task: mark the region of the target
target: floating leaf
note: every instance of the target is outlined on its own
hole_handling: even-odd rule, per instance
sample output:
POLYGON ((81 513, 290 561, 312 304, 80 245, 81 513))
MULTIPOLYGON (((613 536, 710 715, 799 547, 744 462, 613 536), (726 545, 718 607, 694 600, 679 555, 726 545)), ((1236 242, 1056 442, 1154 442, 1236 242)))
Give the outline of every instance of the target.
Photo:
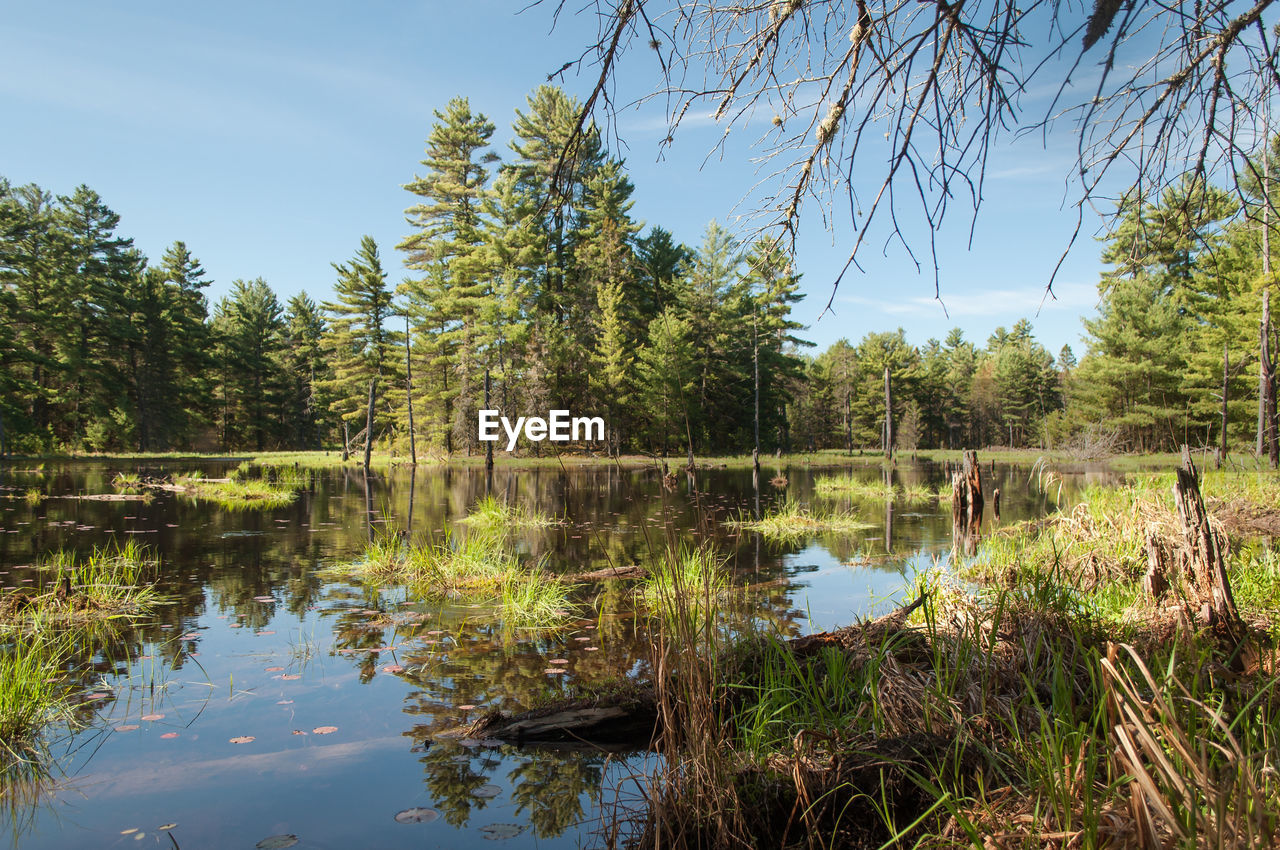
POLYGON ((383 672, 390 673, 399 673, 404 671, 404 667, 398 664, 391 664, 383 667, 383 672))
POLYGON ((238 736, 229 739, 229 742, 233 744, 244 744, 249 743, 255 740, 255 736, 238 736))
POLYGON ((562 665, 566 665, 569 663, 568 659, 557 658, 559 659, 552 659, 548 662, 551 664, 562 665))
POLYGON ((177 827, 177 823, 177 822, 164 824, 156 828, 160 831, 168 831, 173 829, 177 827))
POLYGON ((255 846, 258 850, 282 850, 293 846, 297 844, 299 839, 295 834, 281 834, 271 836, 258 842, 255 846))
POLYGON ((123 724, 114 728, 116 732, 127 732, 136 730, 140 728, 139 724, 123 724))
POLYGON ((297 680, 301 678, 301 674, 285 674, 281 676, 281 680, 297 680))
POLYGON ((488 840, 503 840, 513 838, 517 836, 523 831, 521 827, 515 824, 504 823, 486 825, 480 829, 481 834, 488 840))
POLYGON ((137 832, 139 830, 136 828, 130 828, 121 830, 120 835, 129 835, 137 832))
POLYGON ((502 788, 494 784, 485 784, 473 790, 472 795, 481 799, 492 799, 502 793, 502 788))
POLYGON ((477 706, 473 704, 466 704, 457 706, 458 709, 464 711, 469 711, 474 710, 477 706))
POLYGON ((273 666, 265 668, 264 672, 279 672, 285 669, 283 666, 273 666))
POLYGON ((432 809, 421 807, 415 807, 398 812, 394 817, 397 823, 407 824, 418 823, 429 823, 438 819, 439 813, 432 809))
POLYGON ((264 595, 252 597, 254 601, 263 602, 271 602, 275 601, 274 596, 264 595))
POLYGON ((254 633, 257 635, 263 636, 268 635, 274 635, 276 631, 272 630, 260 630, 254 633))
POLYGON ((161 735, 160 736, 161 739, 173 739, 179 737, 179 733, 175 732, 169 732, 161 735))
POLYGON ((290 705, 294 703, 294 700, 280 700, 275 704, 280 705, 290 705))
POLYGON ((334 726, 320 726, 313 729, 313 734, 320 735, 326 735, 338 731, 338 727, 334 726))
POLYGON ((309 734, 303 730, 294 729, 296 730, 292 730, 291 734, 297 736, 304 736, 309 734))
POLYGON ((567 674, 569 671, 563 668, 548 668, 543 671, 549 675, 563 674, 567 674))
POLYGON ((162 719, 166 716, 162 713, 154 713, 141 716, 141 720, 151 722, 157 721, 162 719))

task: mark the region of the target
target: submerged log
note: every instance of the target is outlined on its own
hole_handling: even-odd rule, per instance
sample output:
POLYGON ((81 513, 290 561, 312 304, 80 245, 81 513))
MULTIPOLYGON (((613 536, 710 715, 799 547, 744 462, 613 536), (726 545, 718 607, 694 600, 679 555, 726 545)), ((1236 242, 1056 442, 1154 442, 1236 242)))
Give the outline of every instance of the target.
POLYGON ((952 475, 953 494, 952 504, 953 514, 953 552, 969 557, 975 555, 981 537, 980 530, 984 508, 980 470, 975 450, 965 450, 963 456, 961 468, 952 475))
POLYGON ((654 691, 646 688, 606 698, 569 700, 514 715, 493 711, 466 727, 441 733, 441 737, 464 737, 474 739, 494 739, 518 745, 566 745, 615 750, 651 749, 658 736, 659 717, 654 691))
POLYGON ((619 579, 644 579, 648 574, 647 570, 639 565, 609 567, 593 571, 571 575, 570 579, 580 581, 601 581, 619 579))

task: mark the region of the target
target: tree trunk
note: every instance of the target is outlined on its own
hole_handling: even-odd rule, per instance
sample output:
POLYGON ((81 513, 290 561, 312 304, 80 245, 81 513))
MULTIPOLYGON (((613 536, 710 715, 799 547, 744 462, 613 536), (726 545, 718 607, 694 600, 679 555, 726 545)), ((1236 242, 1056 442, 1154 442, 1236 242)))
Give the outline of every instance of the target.
POLYGON ((374 410, 378 377, 375 373, 370 383, 366 415, 366 428, 363 467, 366 473, 370 470, 371 456, 371 450, 374 433, 373 424, 374 410))
POLYGON ((416 451, 416 441, 412 393, 413 389, 411 366, 411 343, 409 319, 406 312, 405 318, 406 324, 406 397, 408 417, 408 425, 410 444, 411 462, 415 467, 417 462, 416 451))
POLYGON ((1224 358, 1221 411, 1221 423, 1220 456, 1219 463, 1226 458, 1228 449, 1227 438, 1228 414, 1228 390, 1229 368, 1229 357, 1228 346, 1224 342, 1224 358))
POLYGON ((350 445, 349 426, 345 418, 342 422, 343 440, 342 461, 344 462, 348 460, 350 452, 350 445))
POLYGON ((980 538, 980 529, 984 506, 978 461, 975 451, 965 450, 962 456, 962 466, 952 475, 953 497, 952 501, 953 517, 953 552, 968 557, 975 555, 980 538))
POLYGON ((889 367, 885 365, 884 374, 885 413, 884 436, 884 454, 887 459, 892 457, 894 433, 892 406, 891 379, 889 367))
POLYGON ((1263 311, 1260 326, 1260 383, 1261 419, 1259 424, 1260 440, 1266 447, 1271 468, 1275 468, 1280 461, 1280 442, 1277 437, 1276 428, 1276 410, 1274 369, 1270 349, 1270 296, 1269 289, 1264 289, 1263 298, 1263 311))
POLYGON ((4 426, 3 416, 0 414, 0 460, 3 460, 7 458, 7 449, 6 436, 4 426))
POLYGON ((758 352, 758 334, 755 316, 753 314, 753 371, 754 393, 754 408, 753 421, 754 433, 753 456, 753 467, 756 479, 758 478, 760 466, 759 461, 760 437, 759 439, 760 416, 759 406, 760 394, 758 352))
MULTIPOLYGON (((486 496, 492 490, 493 472, 494 465, 493 446, 493 440, 485 441, 486 496)), ((489 367, 486 366, 485 374, 484 393, 484 402, 486 410, 490 407, 491 377, 489 367)))

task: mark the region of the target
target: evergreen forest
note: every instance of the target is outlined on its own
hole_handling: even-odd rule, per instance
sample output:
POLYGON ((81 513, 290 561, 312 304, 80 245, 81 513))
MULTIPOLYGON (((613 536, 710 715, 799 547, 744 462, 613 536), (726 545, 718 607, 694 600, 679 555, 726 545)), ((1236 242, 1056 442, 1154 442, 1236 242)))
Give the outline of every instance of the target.
POLYGON ((886 420, 885 373, 892 387, 891 440, 898 449, 996 446, 1151 452, 1183 444, 1258 448, 1276 441, 1268 294, 1272 281, 1265 188, 1280 144, 1250 164, 1254 182, 1223 188, 1189 177, 1157 198, 1122 199, 1118 225, 1103 243, 1098 317, 1084 321, 1084 350, 1046 351, 1026 319, 974 341, 958 329, 916 345, 900 327, 813 351, 791 311, 803 294, 785 245, 768 237, 745 243, 713 220, 699 236, 636 221, 626 167, 591 129, 565 158, 580 106, 557 87, 541 86, 516 110, 509 149, 493 150, 494 123, 459 97, 435 113, 420 169, 407 180, 406 235, 393 247, 353 234, 350 256, 336 261, 325 294, 280 299, 265 279, 234 280, 227 295, 210 306, 197 247, 178 240, 156 261, 135 249, 106 200, 83 184, 65 195, 0 179, 0 451, 15 453, 373 448, 455 455, 479 451, 476 411, 487 406, 518 416, 562 408, 607 419, 609 452, 728 454, 752 449, 757 419, 762 452, 881 448, 886 420))

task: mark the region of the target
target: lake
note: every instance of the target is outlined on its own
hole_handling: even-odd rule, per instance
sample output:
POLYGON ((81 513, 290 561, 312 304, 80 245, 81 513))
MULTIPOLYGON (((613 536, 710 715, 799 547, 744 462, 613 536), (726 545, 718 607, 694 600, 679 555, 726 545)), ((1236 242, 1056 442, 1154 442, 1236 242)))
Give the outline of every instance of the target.
MULTIPOLYGON (((198 469, 208 476, 223 476, 237 464, 179 461, 133 465, 69 462, 0 472, 0 584, 31 584, 35 561, 60 549, 83 552, 136 539, 160 556, 163 603, 138 622, 105 625, 96 652, 75 659, 81 729, 52 728, 49 769, 8 778, 3 814, 16 845, 25 848, 114 847, 426 847, 511 846, 574 847, 598 842, 639 803, 636 779, 652 769, 654 755, 525 748, 434 736, 494 708, 516 712, 585 688, 648 675, 651 618, 624 581, 584 583, 567 626, 551 630, 507 629, 483 606, 415 600, 399 587, 372 588, 328 570, 358 558, 367 541, 404 531, 417 540, 467 532, 456 524, 486 492, 484 471, 473 467, 398 468, 368 477, 351 467, 317 471, 292 505, 274 510, 228 510, 165 492, 148 501, 101 501, 67 497, 113 493, 111 478, 120 469, 155 476, 198 469), (31 488, 47 495, 38 505, 21 498, 31 488)), ((715 468, 679 475, 672 490, 653 466, 500 467, 492 489, 500 499, 557 516, 555 527, 512 532, 518 552, 560 574, 642 563, 679 542, 714 544, 746 591, 726 615, 789 635, 831 628, 887 610, 913 586, 913 574, 946 559, 951 543, 950 505, 932 499, 912 504, 817 498, 813 480, 836 471, 795 463, 763 466, 760 501, 764 510, 788 494, 804 503, 855 509, 871 529, 781 545, 724 524, 755 509, 751 469, 715 468), (778 473, 789 479, 784 491, 766 482, 778 473)), ((984 465, 984 489, 1001 488, 1003 524, 1037 516, 1071 503, 1085 484, 1117 478, 1100 467, 1065 470, 1051 486, 1030 467, 984 465)), ((896 483, 936 488, 946 477, 942 466, 902 460, 893 474, 896 483)), ((871 481, 881 475, 877 458, 853 471, 871 481)))

